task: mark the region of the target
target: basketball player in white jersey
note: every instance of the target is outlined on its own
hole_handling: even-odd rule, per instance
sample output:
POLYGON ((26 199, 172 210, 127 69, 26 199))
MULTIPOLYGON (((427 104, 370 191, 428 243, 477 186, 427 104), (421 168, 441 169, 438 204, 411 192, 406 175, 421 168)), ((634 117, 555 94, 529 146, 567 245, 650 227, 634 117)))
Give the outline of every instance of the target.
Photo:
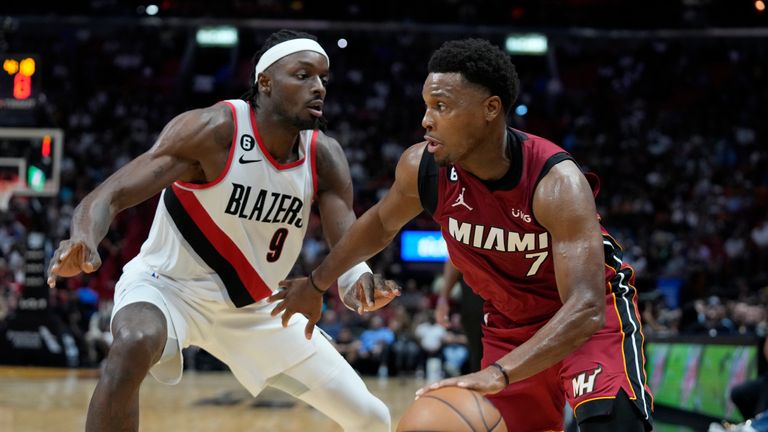
MULTIPOLYGON (((231 100, 181 114, 166 126, 152 148, 113 174, 79 203, 72 220, 71 238, 62 242, 52 258, 48 282, 53 287, 57 276, 67 277, 95 271, 101 263, 96 249, 116 214, 163 191, 149 235, 137 257, 127 264, 116 288, 112 327, 114 341, 90 403, 86 431, 138 431, 139 387, 148 371, 159 381, 174 384, 181 379, 183 346, 199 345, 228 365, 238 380, 255 396, 268 384, 302 399, 340 424, 345 431, 390 431, 390 417, 387 407, 369 392, 360 378, 321 334, 314 332, 303 315, 281 324, 280 318, 271 317, 267 299, 287 276, 300 252, 313 200, 317 200, 327 241, 333 246, 355 219, 349 168, 339 143, 319 131, 329 67, 329 57, 311 34, 284 30, 270 36, 256 57, 251 90, 242 100, 231 100)), ((400 292, 392 283, 373 277, 363 265, 339 278, 340 288, 356 284, 375 285, 381 295, 390 299, 400 292)))

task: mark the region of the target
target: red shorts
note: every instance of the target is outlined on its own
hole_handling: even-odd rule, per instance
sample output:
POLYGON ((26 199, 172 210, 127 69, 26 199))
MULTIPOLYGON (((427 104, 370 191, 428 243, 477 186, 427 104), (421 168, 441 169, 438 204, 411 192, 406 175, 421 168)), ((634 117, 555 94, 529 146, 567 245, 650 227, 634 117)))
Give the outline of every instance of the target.
MULTIPOLYGON (((606 318, 604 328, 596 333, 583 345, 560 362, 541 372, 524 380, 513 383, 504 390, 494 395, 489 395, 489 399, 502 414, 509 430, 520 431, 563 431, 564 406, 566 399, 573 409, 577 420, 581 421, 592 416, 610 414, 614 400, 619 390, 623 390, 636 405, 642 416, 650 423, 653 400, 646 382, 644 367, 643 341, 634 288, 628 285, 622 288, 614 287, 614 293, 606 296, 606 318)), ((482 367, 487 367, 530 338, 542 325, 512 328, 505 317, 492 309, 487 309, 486 320, 483 330, 483 352, 482 367)))

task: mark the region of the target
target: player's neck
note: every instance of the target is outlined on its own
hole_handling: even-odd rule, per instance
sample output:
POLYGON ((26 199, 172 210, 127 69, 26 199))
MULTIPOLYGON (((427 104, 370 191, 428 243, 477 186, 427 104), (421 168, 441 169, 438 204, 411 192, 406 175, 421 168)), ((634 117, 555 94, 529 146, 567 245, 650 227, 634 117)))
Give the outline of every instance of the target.
POLYGON ((466 159, 460 162, 460 166, 465 170, 482 180, 487 181, 497 180, 503 177, 507 172, 511 164, 507 150, 507 132, 506 125, 502 128, 494 128, 490 133, 479 140, 475 149, 466 159))
POLYGON ((295 149, 299 134, 298 128, 286 124, 286 122, 278 118, 256 111, 257 126, 262 143, 274 159, 281 163, 288 163, 294 161, 298 156, 295 149))

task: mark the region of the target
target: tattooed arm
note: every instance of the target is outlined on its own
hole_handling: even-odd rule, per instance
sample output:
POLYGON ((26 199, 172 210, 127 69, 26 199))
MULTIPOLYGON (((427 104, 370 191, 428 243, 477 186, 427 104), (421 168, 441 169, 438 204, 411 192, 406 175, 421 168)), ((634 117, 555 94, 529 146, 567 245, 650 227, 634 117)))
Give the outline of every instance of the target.
POLYGON ((96 248, 106 234, 113 219, 120 211, 143 202, 177 180, 192 182, 207 182, 216 178, 225 165, 234 129, 233 119, 227 105, 215 105, 209 108, 185 112, 169 122, 163 130, 152 148, 118 170, 81 201, 75 210, 70 231, 70 238, 61 242, 50 264, 48 282, 50 286, 54 286, 56 276, 70 277, 84 271, 89 273, 95 271, 101 264, 96 248))

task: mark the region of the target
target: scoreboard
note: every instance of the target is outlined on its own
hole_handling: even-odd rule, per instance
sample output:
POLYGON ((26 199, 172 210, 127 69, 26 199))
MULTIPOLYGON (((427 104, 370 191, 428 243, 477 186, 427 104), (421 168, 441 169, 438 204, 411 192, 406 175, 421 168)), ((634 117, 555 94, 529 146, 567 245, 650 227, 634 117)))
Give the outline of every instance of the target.
POLYGON ((3 68, 0 71, 0 109, 29 109, 33 108, 37 105, 38 97, 40 90, 40 78, 39 61, 38 56, 30 54, 2 54, 0 57, 0 66, 3 68))

